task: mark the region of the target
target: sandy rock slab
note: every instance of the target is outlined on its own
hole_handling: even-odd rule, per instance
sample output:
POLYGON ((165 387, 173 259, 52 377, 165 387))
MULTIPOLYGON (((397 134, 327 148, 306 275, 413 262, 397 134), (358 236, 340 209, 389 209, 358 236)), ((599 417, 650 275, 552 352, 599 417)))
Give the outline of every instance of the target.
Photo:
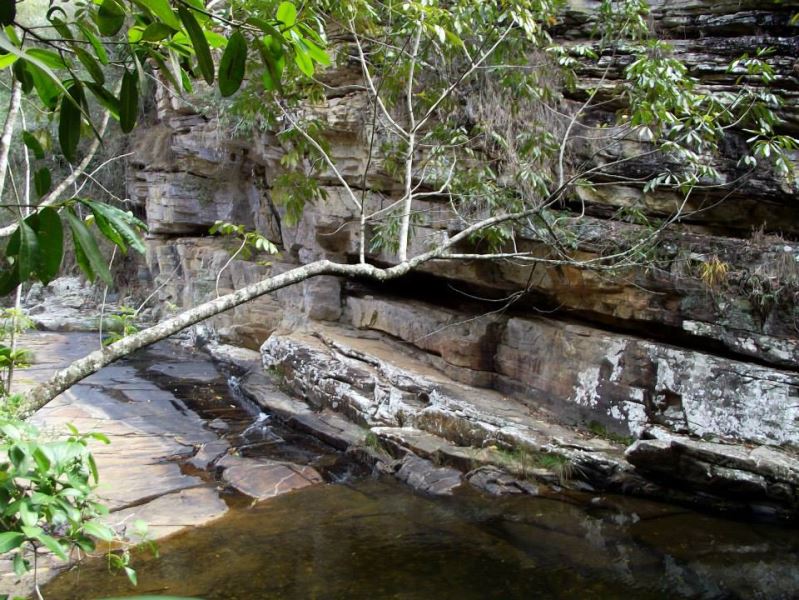
MULTIPOLYGON (((228 445, 205 426, 205 422, 177 397, 147 379, 130 363, 118 362, 105 368, 59 396, 32 417, 32 421, 45 435, 60 436, 67 432, 67 423, 72 424, 82 432, 102 431, 110 440, 110 445, 93 442, 91 448, 98 465, 100 480, 95 494, 112 510, 107 521, 121 531, 133 532, 132 523, 139 518, 149 525, 149 539, 159 539, 188 527, 200 526, 225 514, 228 508, 218 495, 214 486, 198 476, 184 473, 181 465, 193 456, 199 447, 228 445)), ((52 372, 97 348, 96 335, 54 333, 48 332, 26 335, 21 342, 22 347, 32 348, 35 362, 29 369, 21 370, 17 379, 19 391, 49 377, 52 372)), ((0 559, 0 595, 7 593, 28 596, 32 591, 30 578, 19 579, 13 575, 10 565, 0 559)), ((210 375, 197 364, 188 363, 186 380, 203 383, 210 375)), ((180 364, 166 346, 162 367, 174 366, 167 374, 181 380, 180 364)), ((39 573, 41 583, 66 566, 61 562, 45 560, 45 571, 39 573)))
POLYGON ((323 483, 323 477, 312 467, 263 459, 248 458, 229 455, 218 462, 217 466, 224 469, 222 476, 223 481, 242 493, 257 500, 262 500, 314 485, 323 483))

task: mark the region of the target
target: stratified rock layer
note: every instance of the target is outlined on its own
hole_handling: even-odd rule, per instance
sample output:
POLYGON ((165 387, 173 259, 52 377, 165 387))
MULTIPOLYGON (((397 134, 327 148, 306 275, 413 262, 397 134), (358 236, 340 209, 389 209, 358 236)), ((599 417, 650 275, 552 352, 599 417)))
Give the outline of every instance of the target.
MULTIPOLYGON (((252 302, 209 323, 223 341, 256 349, 268 339, 264 352, 277 364, 291 363, 292 388, 320 406, 341 404, 346 415, 362 425, 399 427, 437 422, 428 403, 442 388, 423 384, 424 397, 412 397, 405 382, 371 388, 351 365, 336 364, 336 378, 304 369, 280 354, 297 341, 288 334, 315 321, 354 326, 365 339, 372 333, 388 336, 415 361, 399 380, 413 382, 442 373, 453 384, 485 388, 466 396, 494 398, 490 411, 540 410, 561 423, 586 426, 613 436, 646 436, 653 427, 722 444, 745 443, 781 446, 790 454, 799 444, 799 302, 799 217, 794 186, 763 165, 747 176, 739 164, 747 133, 733 130, 711 161, 730 188, 697 189, 689 198, 607 178, 571 198, 571 208, 582 216, 577 234, 581 258, 596 258, 614 242, 637 239, 649 229, 617 218, 619 209, 661 220, 682 209, 682 218, 663 234, 648 263, 614 275, 569 267, 478 261, 433 261, 392 287, 319 278, 252 302), (725 265, 726 280, 710 285, 700 277, 707 264, 725 265)), ((283 148, 272 133, 257 132, 236 139, 218 122, 198 115, 179 101, 159 98, 158 125, 140 134, 129 187, 131 200, 145 209, 150 230, 148 265, 164 305, 188 306, 316 259, 354 261, 358 256, 357 219, 334 173, 323 170, 318 179, 327 200, 308 204, 297 224, 288 225, 285 209, 272 203, 271 184, 282 173, 283 148), (216 219, 230 220, 266 235, 282 248, 281 256, 229 261, 237 243, 205 235, 216 219)), ((766 59, 776 72, 770 88, 782 102, 783 132, 799 133, 799 82, 795 63, 799 41, 790 6, 745 1, 659 0, 651 3, 653 27, 668 40, 702 90, 721 92, 735 89, 738 74, 728 71, 728 62, 758 47, 774 48, 766 59)), ((365 141, 367 98, 357 87, 361 73, 350 64, 322 74, 333 90, 312 107, 319 120, 331 127, 326 141, 340 173, 350 184, 361 187, 368 151, 365 141)), ((562 112, 573 115, 591 88, 599 86, 598 99, 607 95, 633 57, 622 52, 580 69, 577 88, 566 93, 562 112)), ((457 232, 459 225, 448 204, 429 195, 420 205, 409 252, 417 253, 457 232)), ((567 44, 588 42, 596 23, 599 1, 574 1, 553 33, 567 44)), ((601 165, 642 152, 641 143, 627 139, 600 149, 587 139, 573 143, 573 159, 601 165)), ((371 162, 365 205, 376 209, 399 199, 396 185, 379 154, 371 162)), ((662 158, 626 160, 623 175, 644 178, 654 172, 681 167, 662 158)), ((535 231, 522 229, 514 238, 518 250, 546 256, 546 248, 535 231)), ((613 123, 616 101, 585 112, 587 123, 613 123)), ((305 360, 327 360, 315 340, 304 338, 308 345, 294 350, 305 360)), ((390 252, 375 252, 368 259, 386 266, 398 262, 390 252)), ((370 345, 361 341, 361 367, 375 359, 370 345)), ((668 460, 674 478, 685 475, 681 460, 668 460)), ((471 427, 462 427, 462 444, 471 444, 471 427)), ((654 476, 656 470, 640 462, 640 470, 654 476)), ((500 484, 486 475, 485 486, 500 484)))

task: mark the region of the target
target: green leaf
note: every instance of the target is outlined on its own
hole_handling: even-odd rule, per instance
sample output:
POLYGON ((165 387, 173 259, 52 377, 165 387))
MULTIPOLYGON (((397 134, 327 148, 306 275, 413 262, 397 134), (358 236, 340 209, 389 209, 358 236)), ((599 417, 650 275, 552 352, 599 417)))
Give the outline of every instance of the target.
POLYGON ((262 80, 265 90, 280 90, 283 71, 285 67, 285 53, 280 39, 272 35, 265 35, 262 39, 262 45, 258 48, 265 66, 265 71, 262 77, 262 80))
POLYGON ((19 57, 13 54, 7 54, 0 56, 0 69, 6 68, 12 65, 17 61, 19 57))
POLYGON ((115 537, 113 530, 108 526, 95 521, 89 521, 84 523, 82 528, 85 533, 103 541, 111 542, 115 537))
POLYGON ((95 483, 99 483, 99 474, 95 459, 92 454, 88 454, 87 459, 89 466, 91 471, 92 477, 95 483))
POLYGON ((80 139, 81 129, 82 113, 79 107, 83 102, 83 94, 82 87, 79 83, 75 82, 70 87, 67 94, 62 97, 61 103, 59 123, 59 142, 63 153, 69 162, 76 162, 77 158, 77 147, 80 139))
POLYGON ((29 561, 25 560, 23 555, 20 551, 14 555, 13 563, 14 571, 15 575, 19 576, 23 575, 30 570, 30 565, 29 561))
POLYGON ((46 285, 58 275, 63 257, 63 229, 58 212, 53 207, 45 207, 30 217, 36 217, 35 227, 39 248, 39 260, 36 268, 38 277, 46 285))
MULTIPOLYGON (((19 512, 20 518, 23 524, 30 527, 35 527, 39 520, 39 516, 37 512, 32 509, 28 499, 26 498, 19 504, 19 512)), ((44 469, 45 472, 48 469, 44 469)), ((34 458, 35 460, 35 453, 34 458)))
POLYGON ((77 258, 79 265, 89 280, 93 281, 96 275, 105 283, 110 286, 113 282, 105 260, 100 251, 94 238, 88 230, 83 222, 75 213, 73 208, 69 207, 64 211, 72 234, 77 258))
MULTIPOLYGON (((31 63, 29 66, 31 78, 44 104, 51 110, 55 108, 59 92, 59 87, 62 91, 66 91, 59 78, 49 67, 34 56, 25 53, 16 46, 7 36, 4 31, 0 31, 0 48, 8 53, 15 55, 31 63), (40 75, 47 85, 43 83, 37 83, 36 74, 40 75), (38 68, 35 72, 33 68, 34 65, 38 68), (43 93, 46 88, 47 94, 43 93)), ((14 63, 14 75, 25 85, 27 79, 18 68, 19 63, 14 63)), ((30 88, 30 84, 28 84, 28 92, 30 88)))
POLYGON ((147 8, 165 24, 175 30, 180 30, 180 22, 169 4, 168 0, 134 0, 139 4, 147 8))
POLYGON ((34 172, 34 187, 38 198, 42 198, 51 188, 52 184, 52 180, 50 171, 47 167, 43 167, 34 172))
POLYGON ((316 62, 325 66, 329 66, 331 62, 329 55, 312 41, 310 39, 304 38, 302 42, 311 58, 316 62))
POLYGON ((30 278, 35 271, 39 256, 39 250, 37 237, 35 232, 26 221, 20 221, 17 230, 19 233, 19 250, 17 256, 17 266, 20 279, 24 281, 30 278))
POLYGON ((17 548, 23 544, 25 540, 25 535, 19 532, 10 531, 6 532, 0 533, 0 553, 4 553, 17 548))
POLYGON ((127 249, 123 239, 116 229, 112 227, 100 211, 93 211, 93 214, 95 222, 102 234, 110 241, 120 248, 123 253, 126 253, 127 249))
POLYGON ((67 555, 58 541, 54 538, 40 531, 36 536, 32 536, 53 553, 62 560, 67 560, 67 555))
POLYGON ((279 6, 276 15, 277 20, 281 22, 286 30, 295 25, 296 21, 297 10, 293 3, 289 2, 282 2, 279 6))
POLYGON ((66 22, 59 18, 52 16, 55 12, 61 12, 67 18, 63 10, 57 6, 53 6, 48 11, 47 18, 62 38, 66 40, 73 40, 74 36, 66 22))
POLYGON ((100 65, 94 57, 81 47, 74 45, 73 48, 79 60, 84 67, 97 84, 102 85, 105 83, 105 75, 100 65))
POLYGON ((28 64, 26 71, 29 73, 37 94, 42 102, 48 109, 53 110, 57 107, 58 99, 61 94, 59 87, 51 77, 43 70, 33 64, 28 64))
POLYGON ((109 61, 108 55, 103 44, 85 23, 79 22, 76 24, 83 35, 91 45, 99 61, 103 65, 107 65, 109 61))
POLYGON ((102 223, 106 226, 113 229, 114 233, 105 236, 124 251, 126 243, 140 253, 144 253, 146 248, 135 229, 146 230, 146 224, 132 215, 113 206, 89 200, 83 199, 80 201, 93 212, 98 226, 104 234, 102 223))
POLYGON ((126 575, 133 586, 137 586, 137 575, 135 570, 130 567, 125 566, 124 569, 126 575))
POLYGON ((23 131, 22 135, 23 141, 28 148, 33 152, 36 159, 39 160, 43 159, 45 156, 44 150, 40 142, 34 135, 27 131, 23 131))
POLYGON ((0 26, 4 27, 10 25, 14 22, 16 15, 16 4, 14 0, 0 0, 0 26))
POLYGON ((231 35, 221 60, 219 68, 219 89, 223 97, 229 96, 235 93, 241 86, 245 73, 247 53, 247 44, 243 35, 238 30, 231 35))
POLYGON ((91 438, 101 442, 104 444, 110 444, 111 442, 109 438, 104 434, 100 432, 93 432, 88 434, 91 438))
POLYGON ((295 63, 303 74, 309 77, 313 76, 314 70, 313 63, 306 49, 298 44, 295 45, 295 53, 294 55, 295 63))
POLYGON ((138 79, 135 71, 126 71, 122 80, 120 95, 120 125, 123 132, 128 133, 132 131, 135 125, 138 115, 139 106, 138 97, 139 92, 138 87, 138 79))
POLYGON ((24 61, 14 62, 12 70, 16 79, 21 82, 23 94, 28 94, 34 88, 34 82, 31 74, 27 68, 28 64, 24 61))
POLYGON ((188 34, 194 48, 200 70, 205 80, 209 85, 213 84, 215 74, 213 61, 207 41, 202 29, 196 20, 192 12, 181 5, 178 10, 180 18, 188 34))
POLYGON ((172 36, 177 31, 165 23, 155 22, 145 28, 142 34, 141 39, 144 41, 153 42, 157 42, 172 36))
POLYGON ((120 117, 120 101, 112 93, 94 82, 84 81, 84 85, 89 88, 99 103, 110 112, 111 116, 118 120, 120 117))
POLYGON ((258 28, 266 34, 274 37, 279 40, 283 40, 283 37, 280 31, 273 26, 267 21, 256 17, 249 17, 245 22, 258 28))
POLYGON ((113 36, 117 34, 124 24, 125 18, 125 10, 120 6, 116 0, 103 0, 96 17, 96 22, 100 33, 105 36, 113 36))
POLYGON ((38 48, 32 48, 27 50, 26 54, 30 57, 32 57, 36 59, 47 66, 52 69, 63 69, 67 67, 66 64, 59 54, 49 50, 38 48))

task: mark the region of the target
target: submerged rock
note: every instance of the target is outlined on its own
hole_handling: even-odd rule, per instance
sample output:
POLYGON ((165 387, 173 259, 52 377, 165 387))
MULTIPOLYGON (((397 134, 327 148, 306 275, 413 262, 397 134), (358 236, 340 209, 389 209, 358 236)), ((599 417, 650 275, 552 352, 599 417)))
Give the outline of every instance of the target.
POLYGON ((474 470, 467 475, 468 480, 470 484, 477 488, 497 496, 513 494, 526 494, 536 496, 539 492, 538 486, 530 482, 517 479, 513 477, 506 472, 496 467, 490 466, 485 466, 474 470))
POLYGON ((295 490, 324 482, 321 476, 313 467, 275 461, 261 458, 247 458, 238 456, 228 455, 216 463, 218 468, 224 469, 222 475, 223 481, 242 493, 257 500, 261 500, 274 497, 295 490))
POLYGON ((396 477, 418 491, 433 495, 451 495, 455 489, 461 486, 463 481, 461 472, 451 468, 435 466, 432 462, 412 455, 408 455, 398 463, 398 467, 396 471, 396 477))

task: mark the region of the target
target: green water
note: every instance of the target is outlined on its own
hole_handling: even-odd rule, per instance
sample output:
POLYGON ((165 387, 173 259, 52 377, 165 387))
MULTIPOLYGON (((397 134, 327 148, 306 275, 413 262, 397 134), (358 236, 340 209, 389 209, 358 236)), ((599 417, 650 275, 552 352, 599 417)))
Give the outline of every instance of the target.
POLYGON ((453 498, 435 499, 419 497, 397 482, 365 479, 350 485, 326 484, 286 495, 247 509, 237 509, 213 524, 184 533, 161 544, 161 558, 140 555, 133 563, 139 574, 139 589, 132 588, 122 576, 110 574, 102 561, 86 561, 77 569, 61 576, 43 590, 46 599, 73 600, 142 594, 173 594, 211 599, 310 598, 401 598, 405 599, 538 598, 792 598, 799 587, 799 538, 796 531, 764 524, 737 523, 647 502, 606 498, 583 507, 559 501, 530 498, 489 499, 470 491, 453 498))

